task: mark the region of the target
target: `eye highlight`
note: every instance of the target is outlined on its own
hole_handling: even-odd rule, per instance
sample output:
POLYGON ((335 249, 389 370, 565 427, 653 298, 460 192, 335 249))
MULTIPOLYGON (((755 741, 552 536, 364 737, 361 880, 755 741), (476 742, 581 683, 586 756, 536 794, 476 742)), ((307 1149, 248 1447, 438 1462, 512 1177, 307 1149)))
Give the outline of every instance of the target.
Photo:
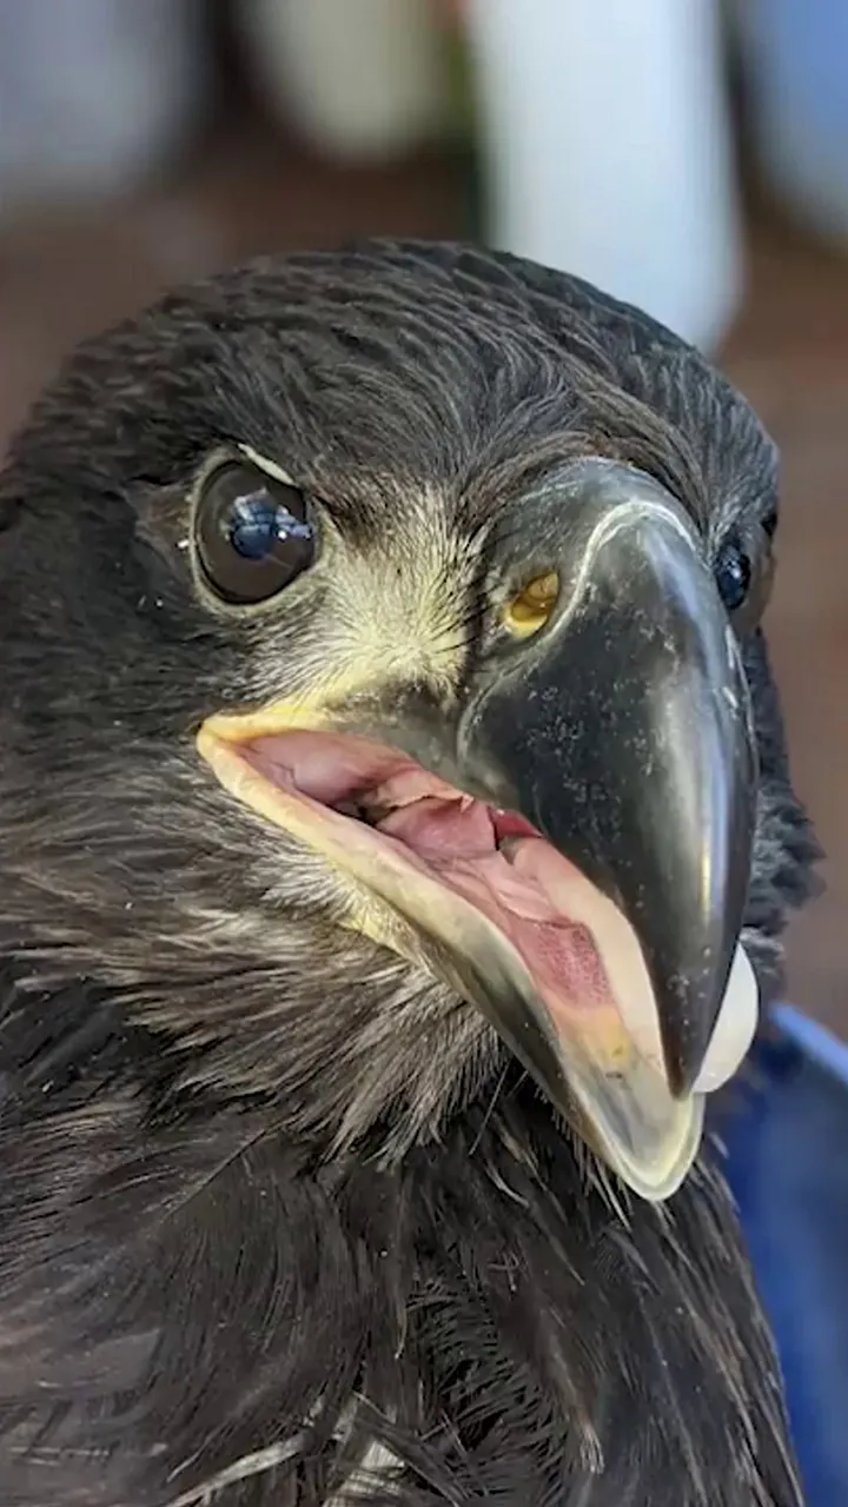
POLYGON ((210 588, 224 601, 238 605, 258 604, 276 595, 313 563, 317 545, 316 527, 303 493, 295 486, 270 476, 255 465, 230 461, 213 472, 204 483, 195 507, 194 534, 198 559, 210 588))

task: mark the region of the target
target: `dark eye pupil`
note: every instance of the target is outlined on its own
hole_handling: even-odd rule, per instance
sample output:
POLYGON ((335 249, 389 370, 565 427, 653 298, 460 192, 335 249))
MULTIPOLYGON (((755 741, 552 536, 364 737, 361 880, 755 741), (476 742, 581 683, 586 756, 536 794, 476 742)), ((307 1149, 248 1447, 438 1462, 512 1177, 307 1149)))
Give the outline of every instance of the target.
POLYGON ((199 561, 209 584, 223 600, 236 604, 256 604, 273 597, 312 564, 316 550, 316 533, 312 511, 303 493, 295 485, 269 476, 256 466, 230 461, 208 477, 195 507, 194 530, 199 561))
POLYGON ((738 610, 745 602, 751 583, 751 562, 745 551, 736 542, 725 546, 719 557, 716 568, 716 579, 719 591, 726 608, 730 613, 738 610))
POLYGON ((273 501, 267 492, 263 490, 235 499, 227 528, 229 542, 239 555, 248 560, 259 561, 265 559, 273 552, 275 545, 289 539, 310 540, 311 526, 298 519, 285 507, 273 501))

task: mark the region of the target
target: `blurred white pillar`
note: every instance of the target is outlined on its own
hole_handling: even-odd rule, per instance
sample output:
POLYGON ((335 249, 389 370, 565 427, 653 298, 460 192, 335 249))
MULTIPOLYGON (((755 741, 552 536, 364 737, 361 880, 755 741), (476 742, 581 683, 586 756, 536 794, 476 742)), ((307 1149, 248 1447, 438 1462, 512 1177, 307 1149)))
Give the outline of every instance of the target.
POLYGON ((708 350, 717 344, 734 312, 740 285, 739 229, 724 82, 719 7, 715 0, 520 0, 468 0, 491 210, 487 237, 495 245, 586 278, 615 295, 640 306, 687 339, 708 350))

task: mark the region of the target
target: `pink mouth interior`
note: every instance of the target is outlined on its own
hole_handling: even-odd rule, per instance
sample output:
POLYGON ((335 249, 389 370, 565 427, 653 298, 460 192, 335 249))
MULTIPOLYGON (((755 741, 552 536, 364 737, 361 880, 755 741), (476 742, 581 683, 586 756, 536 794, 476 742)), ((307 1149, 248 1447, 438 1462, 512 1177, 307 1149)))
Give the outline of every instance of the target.
POLYGON ((569 914, 579 887, 585 893, 587 882, 524 818, 489 806, 442 782, 399 752, 357 737, 301 731, 259 737, 240 746, 240 755, 265 779, 370 830, 376 841, 390 844, 413 869, 424 870, 481 911, 515 947, 554 1018, 579 1008, 614 1004, 610 984, 590 926, 569 914))

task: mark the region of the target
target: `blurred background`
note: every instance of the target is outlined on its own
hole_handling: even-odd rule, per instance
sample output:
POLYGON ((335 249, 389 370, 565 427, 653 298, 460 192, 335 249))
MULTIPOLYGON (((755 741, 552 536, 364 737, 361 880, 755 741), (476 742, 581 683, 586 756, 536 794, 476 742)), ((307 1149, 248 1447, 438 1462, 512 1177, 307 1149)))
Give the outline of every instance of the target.
POLYGON ((839 0, 383 0, 0 0, 0 449, 63 353, 79 338, 138 308, 164 287, 259 251, 330 245, 359 232, 478 238, 580 274, 647 309, 716 358, 751 399, 782 446, 784 465, 782 560, 770 629, 789 720, 797 784, 814 814, 828 853, 826 895, 794 926, 788 994, 796 1003, 848 1037, 848 311, 848 5, 839 0))

